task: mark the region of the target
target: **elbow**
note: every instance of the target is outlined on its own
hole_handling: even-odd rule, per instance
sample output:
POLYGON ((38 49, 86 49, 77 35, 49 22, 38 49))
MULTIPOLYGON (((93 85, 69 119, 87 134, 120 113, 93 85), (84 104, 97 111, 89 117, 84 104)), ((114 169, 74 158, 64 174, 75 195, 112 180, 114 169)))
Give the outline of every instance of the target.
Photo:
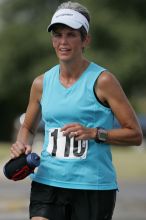
POLYGON ((136 146, 140 146, 142 144, 143 138, 143 134, 141 130, 139 131, 137 131, 135 137, 135 144, 136 146))

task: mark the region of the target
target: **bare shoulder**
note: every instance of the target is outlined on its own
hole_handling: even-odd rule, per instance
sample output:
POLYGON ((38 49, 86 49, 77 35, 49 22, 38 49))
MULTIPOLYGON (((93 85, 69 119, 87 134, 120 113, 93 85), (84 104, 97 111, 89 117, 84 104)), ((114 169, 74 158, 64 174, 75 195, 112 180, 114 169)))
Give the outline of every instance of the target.
POLYGON ((108 103, 110 105, 113 99, 121 101, 121 98, 123 101, 123 97, 125 100, 125 94, 120 83, 116 77, 110 72, 104 71, 99 77, 97 81, 95 86, 95 90, 96 94, 102 102, 108 103))
POLYGON ((37 76, 34 80, 32 84, 30 98, 34 100, 38 100, 39 101, 41 99, 43 87, 43 82, 44 74, 37 76))
POLYGON ((105 71, 103 72, 102 72, 101 76, 100 74, 97 84, 98 82, 98 86, 103 87, 101 86, 105 87, 110 86, 110 87, 116 85, 120 86, 120 84, 118 80, 115 76, 115 75, 110 72, 105 71))
POLYGON ((109 95, 111 94, 115 95, 114 94, 116 95, 117 92, 121 92, 119 93, 123 92, 122 86, 121 85, 119 81, 115 76, 115 75, 110 72, 104 71, 99 77, 96 84, 96 90, 100 90, 102 93, 102 94, 106 95, 103 93, 105 92, 107 97, 108 93, 109 95))
POLYGON ((43 86, 43 82, 44 74, 37 76, 34 80, 32 86, 33 87, 38 90, 41 91, 42 91, 43 86))

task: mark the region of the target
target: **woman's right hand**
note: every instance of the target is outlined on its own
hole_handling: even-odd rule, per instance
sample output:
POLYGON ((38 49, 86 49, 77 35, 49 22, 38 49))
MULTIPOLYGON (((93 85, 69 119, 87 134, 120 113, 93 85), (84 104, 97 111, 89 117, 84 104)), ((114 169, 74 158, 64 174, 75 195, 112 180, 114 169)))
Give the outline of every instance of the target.
POLYGON ((32 148, 30 145, 26 145, 26 144, 19 142, 21 141, 17 141, 13 144, 12 145, 10 150, 11 156, 11 158, 16 158, 20 156, 20 155, 24 153, 27 154, 31 152, 32 148))

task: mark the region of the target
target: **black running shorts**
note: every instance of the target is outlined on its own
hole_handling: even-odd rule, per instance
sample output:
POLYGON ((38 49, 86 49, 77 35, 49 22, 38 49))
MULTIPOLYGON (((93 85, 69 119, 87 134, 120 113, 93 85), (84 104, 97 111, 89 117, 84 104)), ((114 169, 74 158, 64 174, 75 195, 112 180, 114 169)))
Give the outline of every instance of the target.
POLYGON ((32 182, 31 192, 30 199, 30 219, 33 217, 42 217, 46 218, 50 220, 112 220, 113 211, 115 206, 116 196, 116 190, 89 190, 67 189, 54 187, 42 184, 36 182, 32 182))

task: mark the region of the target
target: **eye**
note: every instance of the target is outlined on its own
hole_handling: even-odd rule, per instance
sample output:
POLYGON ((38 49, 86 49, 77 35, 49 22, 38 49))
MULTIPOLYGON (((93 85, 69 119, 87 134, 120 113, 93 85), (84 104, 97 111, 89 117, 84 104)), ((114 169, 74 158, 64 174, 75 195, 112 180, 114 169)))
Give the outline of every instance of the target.
POLYGON ((72 37, 77 37, 77 34, 75 32, 71 32, 67 34, 69 35, 67 36, 72 37))
POLYGON ((62 36, 61 33, 59 33, 53 32, 53 37, 57 38, 62 36))

